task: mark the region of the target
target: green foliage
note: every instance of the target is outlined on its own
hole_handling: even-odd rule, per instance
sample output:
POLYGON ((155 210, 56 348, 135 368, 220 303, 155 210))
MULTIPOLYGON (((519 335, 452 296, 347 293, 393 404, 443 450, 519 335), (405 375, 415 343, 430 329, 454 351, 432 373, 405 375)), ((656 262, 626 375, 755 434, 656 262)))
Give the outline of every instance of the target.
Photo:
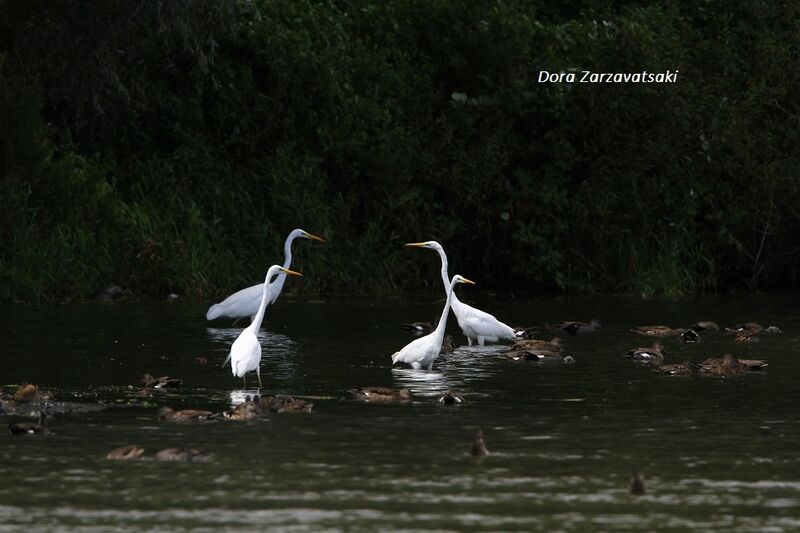
POLYGON ((487 287, 569 291, 615 291, 674 296, 698 291, 798 287, 800 106, 794 92, 800 84, 800 7, 792 2, 709 3, 527 2, 320 0, 192 1, 62 4, 37 0, 11 3, 0 14, 0 187, 3 205, 0 250, 0 297, 27 300, 87 294, 111 281, 145 293, 177 292, 207 298, 259 281, 268 265, 281 259, 283 239, 292 228, 301 227, 330 239, 326 246, 296 247, 297 266, 307 274, 298 286, 310 292, 393 292, 436 284, 438 261, 402 250, 403 242, 435 238, 446 246, 454 268, 487 287), (680 70, 679 82, 667 85, 606 85, 537 83, 541 69, 624 72, 680 70))

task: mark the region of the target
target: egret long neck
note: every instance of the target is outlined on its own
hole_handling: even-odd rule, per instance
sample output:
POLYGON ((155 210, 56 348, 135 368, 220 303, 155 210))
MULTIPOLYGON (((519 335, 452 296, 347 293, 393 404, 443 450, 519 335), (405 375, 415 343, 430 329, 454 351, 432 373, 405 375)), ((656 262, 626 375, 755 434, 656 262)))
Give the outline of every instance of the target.
POLYGON ((434 332, 439 339, 443 339, 446 326, 447 317, 451 307, 452 301, 454 297, 454 288, 457 283, 455 279, 449 284, 449 287, 447 293, 447 299, 441 316, 434 332))
POLYGON ((264 316, 266 307, 269 300, 271 292, 269 280, 273 272, 269 271, 268 272, 263 285, 261 301, 258 310, 249 327, 252 328, 255 333, 257 333, 261 326, 264 316))
MULTIPOLYGON (((277 298, 281 292, 287 276, 284 272, 280 272, 271 284, 269 297, 267 301, 269 303, 273 303, 277 298)), ((292 259, 292 243, 295 238, 294 232, 288 236, 285 242, 284 247, 285 259, 283 265, 284 268, 290 268, 292 259)))
POLYGON ((455 294, 450 299, 450 295, 448 292, 448 288, 450 285, 448 260, 446 254, 443 249, 440 248, 436 250, 439 253, 441 261, 441 274, 443 285, 450 303, 454 308, 454 312, 458 313, 458 309, 456 307, 460 305, 460 302, 455 294))

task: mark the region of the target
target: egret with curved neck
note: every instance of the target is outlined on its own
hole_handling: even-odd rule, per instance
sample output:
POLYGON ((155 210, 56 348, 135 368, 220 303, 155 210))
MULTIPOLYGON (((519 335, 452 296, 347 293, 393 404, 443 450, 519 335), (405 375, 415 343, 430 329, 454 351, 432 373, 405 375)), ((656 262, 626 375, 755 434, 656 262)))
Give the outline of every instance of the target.
POLYGON ((230 359, 231 363, 232 374, 243 379, 246 389, 246 372, 256 371, 259 383, 259 389, 262 385, 260 375, 260 364, 262 351, 257 335, 263 320, 266 308, 271 296, 271 288, 274 283, 269 282, 275 275, 290 275, 301 276, 301 274, 278 265, 274 265, 269 268, 262 286, 262 294, 259 306, 251 324, 241 332, 239 336, 232 345, 228 356, 223 363, 223 368, 230 359))
MULTIPOLYGON (((462 302, 453 294, 451 306, 463 333, 467 338, 470 346, 475 342, 482 346, 487 342, 495 343, 500 340, 517 341, 525 332, 519 332, 502 322, 492 315, 462 302)), ((446 254, 442 246, 437 241, 425 241, 427 242, 407 243, 406 246, 424 248, 434 250, 439 254, 441 261, 441 276, 446 291, 448 286, 448 262, 446 254)))
MULTIPOLYGON (((213 305, 207 310, 206 319, 211 320, 222 317, 228 317, 236 319, 248 317, 254 320, 260 304, 263 284, 260 283, 235 292, 221 302, 213 305)), ((301 229, 295 229, 288 236, 284 245, 285 259, 282 268, 287 269, 291 268, 292 254, 291 246, 295 239, 302 238, 324 242, 324 240, 301 229)), ((267 305, 274 304, 281 292, 287 275, 281 272, 271 284, 270 295, 267 305)))
POLYGON ((460 283, 475 284, 474 282, 456 274, 448 285, 447 298, 441 317, 435 330, 429 334, 414 340, 399 351, 392 355, 392 363, 402 362, 409 364, 415 369, 424 368, 430 370, 435 359, 440 354, 445 332, 446 323, 451 306, 456 299, 454 292, 455 286, 460 283))

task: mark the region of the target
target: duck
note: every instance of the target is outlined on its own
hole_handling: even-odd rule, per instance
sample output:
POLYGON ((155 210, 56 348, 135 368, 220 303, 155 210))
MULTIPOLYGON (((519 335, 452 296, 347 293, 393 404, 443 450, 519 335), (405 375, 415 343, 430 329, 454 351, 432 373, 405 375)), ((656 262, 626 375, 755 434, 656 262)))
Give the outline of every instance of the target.
POLYGON ((464 404, 464 398, 461 392, 451 389, 447 391, 437 399, 437 403, 440 403, 446 405, 460 405, 464 404))
POLYGON ((202 450, 191 448, 192 449, 176 448, 167 448, 156 453, 155 459, 161 461, 190 462, 207 462, 213 459, 213 455, 202 450))
POLYGON ((652 372, 662 374, 676 376, 688 376, 697 374, 699 368, 696 364, 687 361, 677 364, 662 364, 652 369, 652 372))
POLYGON ((629 484, 629 494, 634 495, 644 495, 646 492, 644 480, 643 478, 637 470, 633 470, 631 478, 629 484))
POLYGON ((291 413, 311 413, 313 408, 313 403, 305 400, 299 399, 289 396, 263 396, 258 402, 262 410, 278 414, 291 413))
POLYGON ((684 343, 696 343, 701 341, 701 338, 698 332, 690 328, 683 331, 679 336, 679 340, 684 343))
POLYGON ((682 329, 675 329, 667 326, 659 325, 654 326, 643 326, 630 329, 632 331, 642 335, 649 336, 665 337, 670 336, 677 336, 681 334, 686 330, 682 329))
POLYGON ((114 460, 131 460, 138 459, 144 451, 144 448, 139 448, 132 444, 130 444, 115 449, 109 452, 106 456, 107 459, 114 460))
POLYGON ((355 399, 371 403, 389 404, 400 403, 410 403, 412 399, 411 391, 407 388, 399 389, 394 389, 382 387, 367 387, 358 389, 350 389, 349 391, 355 399))
POLYGON ((589 333, 602 330, 602 325, 600 321, 596 319, 591 319, 589 323, 577 321, 562 321, 551 325, 550 328, 556 331, 573 335, 578 334, 589 333))
POLYGON ((52 396, 49 392, 41 390, 35 385, 27 382, 21 385, 15 392, 12 399, 17 403, 21 403, 42 402, 52 400, 52 396))
POLYGON ((448 334, 444 338, 442 342, 442 346, 439 354, 444 354, 453 352, 457 347, 455 340, 453 336, 448 334))
POLYGON ((538 340, 534 339, 516 342, 507 350, 501 354, 501 357, 517 361, 521 360, 545 362, 564 362, 560 340, 561 339, 557 337, 550 341, 538 340))
POLYGON ((174 422, 179 422, 202 421, 207 419, 215 413, 209 412, 211 411, 188 409, 180 410, 177 411, 169 407, 163 407, 158 414, 158 419, 174 422))
POLYGON ((782 333, 782 330, 776 326, 772 325, 765 328, 759 324, 752 322, 737 324, 731 327, 725 327, 726 331, 733 333, 740 332, 746 330, 752 330, 758 333, 774 334, 778 334, 782 333))
POLYGON ((745 374, 747 370, 745 366, 740 364, 736 358, 732 354, 727 354, 720 358, 711 358, 709 364, 700 364, 699 369, 701 374, 713 376, 726 377, 745 374))
POLYGON ((438 321, 435 319, 431 321, 422 321, 402 324, 401 327, 405 330, 411 332, 415 334, 428 334, 432 332, 435 328, 438 321))
POLYGON ((146 389, 152 388, 156 389, 169 388, 178 388, 182 385, 182 380, 165 376, 159 377, 155 377, 150 374, 143 374, 140 379, 139 384, 146 389))
POLYGON ((626 357, 630 358, 637 362, 644 364, 650 364, 654 366, 659 366, 663 364, 665 351, 663 345, 659 342, 655 342, 652 347, 645 347, 633 348, 626 353, 626 357))
POLYGON ((750 342, 759 342, 759 331, 754 329, 744 329, 736 331, 734 340, 739 343, 750 342))
POLYGON ((471 455, 474 457, 484 457, 490 455, 490 453, 485 444, 484 438, 482 430, 478 429, 473 439, 473 443, 471 449, 471 455))
POLYGON ((705 331, 720 331, 719 325, 714 322, 710 321, 699 321, 692 325, 690 329, 696 332, 705 331))
MULTIPOLYGON (((734 358, 736 367, 743 370, 757 371, 765 369, 768 365, 767 361, 754 359, 738 359, 734 358)), ((706 359, 699 364, 702 366, 721 366, 726 364, 725 356, 721 357, 714 357, 706 359)))
POLYGON ((46 414, 40 410, 37 423, 25 422, 11 423, 8 427, 10 432, 15 435, 38 434, 42 434, 47 433, 46 423, 46 414))
POLYGON ((255 401, 249 397, 245 401, 234 408, 228 411, 223 412, 222 414, 224 418, 237 421, 246 421, 253 420, 259 417, 262 411, 259 402, 255 401))

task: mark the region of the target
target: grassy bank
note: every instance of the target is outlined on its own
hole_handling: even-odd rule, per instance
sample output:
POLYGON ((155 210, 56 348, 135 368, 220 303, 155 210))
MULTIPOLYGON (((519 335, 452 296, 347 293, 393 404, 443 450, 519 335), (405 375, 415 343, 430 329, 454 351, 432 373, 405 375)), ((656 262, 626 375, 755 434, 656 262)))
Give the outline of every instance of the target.
POLYGON ((139 293, 211 296, 255 282, 282 254, 283 238, 296 226, 329 238, 327 246, 297 246, 306 292, 387 292, 419 289, 437 278, 436 258, 402 250, 402 242, 434 238, 444 243, 457 270, 491 288, 581 292, 604 291, 675 295, 706 291, 797 288, 800 259, 799 105, 800 6, 792 2, 639 5, 597 2, 480 2, 449 0, 404 2, 281 0, 246 2, 95 2, 66 7, 42 0, 10 3, 0 14, 0 299, 30 301, 88 294, 112 280, 139 293), (538 84, 539 70, 555 72, 573 68, 609 72, 680 70, 677 84, 538 84))

